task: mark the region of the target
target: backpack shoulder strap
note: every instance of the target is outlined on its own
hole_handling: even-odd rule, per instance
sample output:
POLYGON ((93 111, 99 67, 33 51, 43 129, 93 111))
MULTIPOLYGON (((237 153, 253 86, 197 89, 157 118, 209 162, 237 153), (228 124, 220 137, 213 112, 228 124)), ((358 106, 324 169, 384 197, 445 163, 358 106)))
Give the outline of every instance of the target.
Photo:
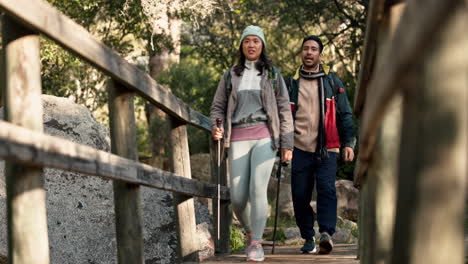
POLYGON ((272 67, 272 72, 269 73, 269 78, 272 82, 274 93, 276 95, 278 95, 280 89, 278 84, 280 71, 279 70, 277 67, 273 66, 272 67))
POLYGON ((340 87, 339 86, 335 80, 336 76, 333 72, 330 71, 327 75, 327 79, 329 79, 332 88, 333 94, 336 97, 339 92, 340 87))
POLYGON ((295 120, 295 116, 298 108, 298 85, 296 81, 295 81, 293 77, 288 77, 285 81, 289 96, 290 100, 291 108, 293 116, 294 121, 295 120))
POLYGON ((231 73, 231 69, 229 69, 225 72, 224 76, 225 74, 226 93, 228 99, 232 90, 231 73))

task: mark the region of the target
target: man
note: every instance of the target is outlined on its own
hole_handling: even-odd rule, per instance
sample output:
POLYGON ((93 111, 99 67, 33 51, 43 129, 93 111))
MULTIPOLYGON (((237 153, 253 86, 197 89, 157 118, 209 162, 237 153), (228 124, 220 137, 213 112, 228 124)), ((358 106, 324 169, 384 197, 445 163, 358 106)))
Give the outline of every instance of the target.
POLYGON ((337 216, 337 203, 335 183, 337 168, 337 160, 341 146, 344 160, 348 162, 354 160, 354 151, 355 139, 351 108, 342 82, 334 73, 330 72, 329 67, 321 64, 323 45, 319 37, 313 35, 303 39, 301 55, 302 64, 294 76, 287 79, 286 83, 288 87, 295 125, 294 146, 292 164, 292 177, 291 181, 292 195, 296 221, 302 236, 306 241, 301 250, 304 254, 316 252, 314 236, 314 211, 310 205, 314 183, 317 183, 317 219, 320 234, 319 247, 319 254, 328 254, 333 248, 333 243, 331 237, 335 231, 337 216))

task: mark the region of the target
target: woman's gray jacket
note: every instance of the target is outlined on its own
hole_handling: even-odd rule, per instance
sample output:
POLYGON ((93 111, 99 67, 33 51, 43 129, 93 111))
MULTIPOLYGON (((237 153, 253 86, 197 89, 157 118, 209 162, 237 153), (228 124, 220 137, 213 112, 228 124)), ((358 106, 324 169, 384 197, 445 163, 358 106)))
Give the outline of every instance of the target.
MULTIPOLYGON (((294 128, 288 93, 284 80, 280 73, 275 74, 271 73, 267 70, 264 70, 261 79, 261 96, 263 108, 268 118, 268 126, 272 140, 272 145, 273 149, 283 148, 286 149, 293 149, 294 128)), ((224 147, 228 148, 230 144, 231 130, 232 127, 231 120, 237 104, 237 92, 242 76, 237 76, 232 67, 231 69, 225 72, 219 83, 212 103, 210 115, 211 124, 212 128, 216 127, 216 121, 219 117, 223 120, 224 132, 224 147), (227 85, 230 79, 232 85, 227 85)))

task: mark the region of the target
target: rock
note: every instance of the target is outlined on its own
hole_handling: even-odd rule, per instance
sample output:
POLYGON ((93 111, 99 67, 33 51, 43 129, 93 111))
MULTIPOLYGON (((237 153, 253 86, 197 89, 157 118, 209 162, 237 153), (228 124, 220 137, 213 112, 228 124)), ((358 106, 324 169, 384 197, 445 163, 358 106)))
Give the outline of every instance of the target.
MULTIPOLYGON (((293 207, 291 190, 290 179, 290 167, 282 167, 282 176, 280 184, 280 191, 279 198, 280 201, 279 206, 279 216, 284 217, 290 218, 294 217, 294 211, 293 207)), ((278 161, 276 161, 269 181, 268 186, 267 192, 269 201, 273 201, 272 205, 274 210, 276 205, 276 201, 277 191, 278 185, 277 176, 278 161)))
MULTIPOLYGON (((280 217, 285 217, 290 218, 294 217, 294 210, 292 201, 291 188, 290 184, 281 182, 280 185, 279 201, 278 209, 280 217)), ((273 201, 271 204, 274 216, 274 209, 275 211, 276 202, 277 178, 270 178, 269 185, 268 189, 272 189, 269 192, 269 196, 268 200, 273 201)))
POLYGON ((353 182, 348 180, 338 180, 335 184, 336 188, 338 204, 337 205, 338 215, 346 219, 353 220, 351 221, 357 222, 358 216, 359 194, 358 189, 354 187, 353 182))
POLYGON ((287 239, 296 238, 301 236, 300 233, 300 231, 298 227, 290 227, 286 229, 284 233, 286 238, 287 239))
MULTIPOLYGON (((354 187, 352 182, 347 180, 339 180, 335 182, 337 193, 337 205, 338 215, 342 217, 356 222, 358 215, 358 190, 354 187)), ((290 180, 290 168, 288 167, 282 169, 284 177, 281 178, 280 195, 280 204, 279 206, 280 216, 292 217, 294 216, 294 212, 292 200, 290 180)), ((276 197, 277 183, 276 174, 277 164, 275 164, 268 186, 268 196, 270 201, 275 201, 276 197)), ((316 190, 314 189, 312 197, 311 205, 316 213, 316 190)))
MULTIPOLYGON (((98 177, 46 168, 45 173, 45 188, 47 192, 47 205, 48 227, 51 263, 97 263, 104 264, 117 262, 113 190, 112 182, 98 177)), ((145 187, 141 187, 141 199, 143 223, 145 264, 151 264, 155 263, 166 264, 177 262, 177 238, 175 230, 174 214, 172 193, 145 187)), ((50 96, 43 96, 45 133, 60 137, 106 151, 110 151, 109 130, 95 121, 91 114, 85 107, 75 104, 67 99, 50 96)), ((0 255, 6 255, 7 248, 6 235, 5 182, 3 170, 3 162, 0 162, 0 255)), ((195 200, 196 214, 197 223, 205 223, 208 227, 212 224, 207 205, 195 200)), ((207 232, 201 231, 202 236, 206 238, 207 232)), ((212 250, 205 253, 212 254, 212 250)))
POLYGON ((358 228, 357 222, 356 224, 355 222, 345 219, 344 218, 342 228, 349 230, 351 230, 351 231, 358 228))
POLYGON ((287 228, 284 233, 286 238, 285 243, 286 245, 297 244, 302 244, 304 243, 304 239, 301 238, 300 232, 298 227, 289 227, 291 228, 287 228))
POLYGON ((333 242, 338 244, 339 243, 349 243, 350 239, 351 241, 351 236, 352 236, 350 231, 345 229, 337 228, 335 232, 332 237, 333 242))
POLYGON ((199 237, 200 241, 200 245, 201 251, 199 255, 200 257, 200 261, 202 261, 214 255, 215 249, 215 247, 213 239, 210 230, 212 230, 212 225, 210 225, 206 222, 202 223, 197 225, 197 234, 199 237))

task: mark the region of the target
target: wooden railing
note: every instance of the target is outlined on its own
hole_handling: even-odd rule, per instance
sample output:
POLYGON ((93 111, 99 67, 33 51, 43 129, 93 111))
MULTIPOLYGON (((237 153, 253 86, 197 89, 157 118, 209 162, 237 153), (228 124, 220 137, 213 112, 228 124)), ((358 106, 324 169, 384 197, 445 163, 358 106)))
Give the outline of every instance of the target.
MULTIPOLYGON (((49 263, 49 252, 44 184, 41 167, 50 167, 97 176, 113 180, 114 187, 118 262, 123 263, 144 263, 140 192, 141 185, 173 192, 176 215, 180 256, 182 260, 196 260, 199 241, 195 236, 196 232, 193 196, 213 198, 213 208, 217 208, 217 185, 191 179, 188 143, 186 125, 192 125, 207 131, 212 130, 209 119, 188 107, 170 92, 162 88, 149 76, 119 56, 111 49, 95 39, 83 28, 45 2, 38 0, 0 0, 0 9, 4 11, 3 32, 2 94, 5 108, 5 121, 0 121, 0 158, 7 160, 6 168, 9 247, 8 253, 11 263, 49 263), (109 112, 112 154, 66 140, 43 134, 39 48, 39 34, 43 34, 105 73, 109 78, 109 112), (170 121, 171 173, 138 162, 133 101, 134 93, 139 95, 168 114, 170 121)), ((229 251, 229 224, 232 216, 228 208, 229 200, 229 191, 226 186, 226 165, 223 161, 221 176, 220 215, 213 209, 215 230, 220 216, 220 239, 215 239, 217 252, 224 253, 229 251)), ((212 178, 217 180, 217 170, 212 170, 212 178)))
POLYGON ((411 0, 407 1, 389 0, 370 1, 366 37, 355 102, 355 113, 361 119, 359 153, 355 170, 355 185, 360 187, 360 229, 359 254, 362 264, 389 263, 395 264, 408 263, 413 264, 464 263, 463 248, 463 222, 466 205, 468 122, 468 38, 466 32, 468 24, 467 2, 458 0, 441 1, 435 0, 411 0), (441 250, 440 245, 450 245, 450 250, 441 250))

